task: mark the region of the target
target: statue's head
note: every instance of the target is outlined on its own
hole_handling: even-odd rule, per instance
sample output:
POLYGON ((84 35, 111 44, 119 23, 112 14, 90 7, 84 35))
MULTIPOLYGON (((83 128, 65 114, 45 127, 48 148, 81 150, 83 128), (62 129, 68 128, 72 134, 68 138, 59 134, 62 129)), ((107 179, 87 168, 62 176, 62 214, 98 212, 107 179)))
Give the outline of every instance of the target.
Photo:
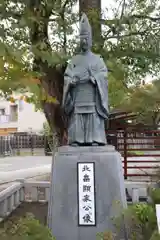
POLYGON ((89 50, 90 48, 91 50, 92 44, 92 30, 88 19, 85 13, 84 12, 81 18, 80 25, 80 46, 82 51, 85 52, 89 50))

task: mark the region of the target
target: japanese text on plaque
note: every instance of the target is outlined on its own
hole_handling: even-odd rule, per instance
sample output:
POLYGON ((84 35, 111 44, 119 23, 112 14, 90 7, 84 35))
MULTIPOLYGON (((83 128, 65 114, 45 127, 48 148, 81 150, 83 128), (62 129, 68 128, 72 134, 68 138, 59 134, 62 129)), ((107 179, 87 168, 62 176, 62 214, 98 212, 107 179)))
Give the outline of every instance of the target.
POLYGON ((78 185, 79 191, 79 225, 95 225, 95 198, 94 173, 94 163, 79 163, 78 166, 79 182, 78 180, 79 187, 78 185))

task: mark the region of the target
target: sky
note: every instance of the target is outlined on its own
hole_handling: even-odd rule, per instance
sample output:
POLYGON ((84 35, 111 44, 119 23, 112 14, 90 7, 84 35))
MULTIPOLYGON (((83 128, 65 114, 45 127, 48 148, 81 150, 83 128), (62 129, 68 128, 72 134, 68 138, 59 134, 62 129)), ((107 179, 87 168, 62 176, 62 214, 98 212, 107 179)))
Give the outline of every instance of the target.
POLYGON ((114 0, 102 0, 101 2, 102 6, 101 4, 102 8, 102 11, 106 9, 104 8, 111 6, 115 6, 115 4, 116 4, 114 0))

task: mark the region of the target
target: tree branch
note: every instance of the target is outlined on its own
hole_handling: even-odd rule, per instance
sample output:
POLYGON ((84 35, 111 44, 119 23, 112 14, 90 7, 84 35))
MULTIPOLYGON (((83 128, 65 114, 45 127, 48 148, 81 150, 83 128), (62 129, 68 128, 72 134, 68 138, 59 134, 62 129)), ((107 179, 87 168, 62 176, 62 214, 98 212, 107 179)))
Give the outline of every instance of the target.
POLYGON ((107 40, 117 38, 117 39, 120 38, 118 39, 122 38, 120 39, 133 36, 142 36, 146 34, 147 33, 147 29, 146 31, 138 32, 130 32, 129 34, 119 35, 115 35, 109 36, 106 38, 104 39, 107 40))
POLYGON ((136 19, 136 18, 138 19, 145 20, 147 19, 153 22, 155 22, 160 21, 160 17, 151 17, 147 15, 138 15, 134 14, 134 15, 127 16, 126 18, 124 15, 122 19, 115 19, 117 18, 109 20, 107 19, 100 19, 101 24, 106 25, 110 27, 114 25, 116 25, 120 22, 122 24, 130 24, 132 19, 136 19))
POLYGON ((125 8, 126 3, 125 0, 123 0, 122 9, 121 13, 121 17, 120 18, 122 19, 124 14, 125 8))
POLYGON ((68 3, 69 5, 70 0, 65 0, 65 1, 62 7, 60 14, 62 20, 63 34, 63 49, 65 53, 67 52, 66 48, 67 40, 66 30, 65 17, 65 12, 67 5, 68 3))
POLYGON ((139 15, 133 14, 135 15, 130 16, 130 18, 134 18, 143 19, 147 19, 153 21, 153 22, 160 21, 160 17, 157 18, 148 16, 146 15, 139 15))
POLYGON ((63 5, 62 8, 62 12, 66 12, 65 11, 67 4, 69 4, 70 0, 66 0, 63 5))

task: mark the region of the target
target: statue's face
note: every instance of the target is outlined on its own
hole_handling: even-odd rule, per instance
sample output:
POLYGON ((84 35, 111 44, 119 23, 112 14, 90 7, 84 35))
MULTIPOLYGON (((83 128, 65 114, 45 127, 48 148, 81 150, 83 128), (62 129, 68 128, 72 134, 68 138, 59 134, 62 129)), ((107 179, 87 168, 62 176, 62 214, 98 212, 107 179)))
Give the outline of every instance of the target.
POLYGON ((82 51, 84 52, 88 50, 89 50, 90 46, 89 45, 89 41, 88 36, 84 35, 80 35, 80 46, 82 51))

